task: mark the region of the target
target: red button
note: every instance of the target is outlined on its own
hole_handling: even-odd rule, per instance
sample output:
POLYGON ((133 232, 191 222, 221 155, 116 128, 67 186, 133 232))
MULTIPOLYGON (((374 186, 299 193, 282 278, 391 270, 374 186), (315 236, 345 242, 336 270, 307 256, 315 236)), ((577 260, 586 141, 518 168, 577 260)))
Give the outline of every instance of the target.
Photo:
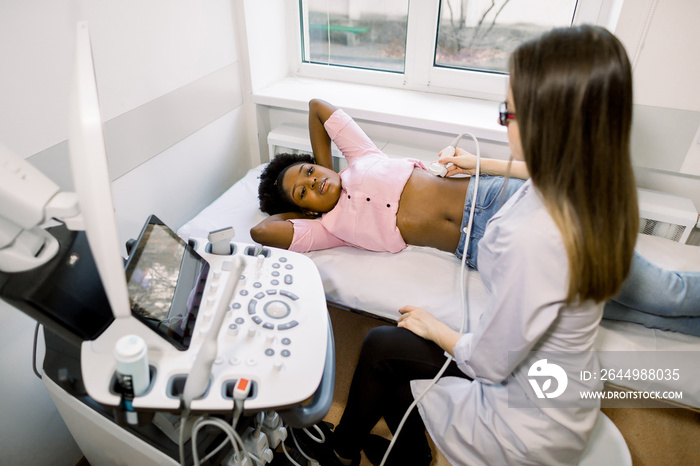
POLYGON ((249 380, 247 379, 239 379, 238 383, 237 384, 237 389, 241 391, 245 391, 246 390, 249 383, 249 380))

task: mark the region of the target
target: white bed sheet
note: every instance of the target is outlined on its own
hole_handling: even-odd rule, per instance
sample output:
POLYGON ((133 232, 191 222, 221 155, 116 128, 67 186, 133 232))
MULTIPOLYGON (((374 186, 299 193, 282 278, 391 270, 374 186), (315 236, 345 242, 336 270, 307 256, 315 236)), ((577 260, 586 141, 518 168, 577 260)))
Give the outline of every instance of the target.
MULTIPOLYGON (((398 309, 408 304, 422 307, 455 329, 460 329, 463 315, 459 289, 459 261, 451 254, 430 248, 410 247, 398 254, 369 252, 349 247, 343 247, 308 253, 320 271, 327 299, 330 303, 365 312, 386 319, 395 320, 399 317, 398 309)), ((177 231, 185 241, 191 237, 206 237, 209 231, 233 225, 236 232, 235 242, 253 243, 248 230, 266 216, 258 210, 257 191, 258 179, 264 165, 252 169, 238 182, 177 231)), ((650 329, 637 324, 603 320, 596 343, 603 368, 617 367, 620 351, 700 351, 700 338, 673 332, 650 329)), ((640 235, 638 245, 640 252, 653 262, 670 269, 683 270, 700 270, 700 248, 678 244, 661 238, 640 235)), ((695 366, 683 369, 681 381, 618 381, 618 385, 640 390, 683 390, 682 404, 700 408, 700 373, 695 366)), ((487 298, 479 273, 468 272, 468 286, 470 325, 474 326, 487 298)))

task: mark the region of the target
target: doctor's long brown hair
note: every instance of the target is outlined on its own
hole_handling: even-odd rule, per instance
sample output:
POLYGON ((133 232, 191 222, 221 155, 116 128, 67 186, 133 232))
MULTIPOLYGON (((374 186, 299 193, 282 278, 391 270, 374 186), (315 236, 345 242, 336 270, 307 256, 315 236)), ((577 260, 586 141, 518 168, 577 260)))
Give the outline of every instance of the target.
POLYGON ((630 133, 632 117, 632 77, 630 64, 623 46, 615 36, 603 28, 591 26, 582 26, 574 28, 556 29, 519 47, 511 56, 510 68, 513 99, 524 155, 533 183, 542 195, 545 205, 562 233, 569 262, 570 281, 567 302, 590 299, 598 302, 616 295, 628 272, 637 236, 639 217, 634 176, 630 158, 630 133))

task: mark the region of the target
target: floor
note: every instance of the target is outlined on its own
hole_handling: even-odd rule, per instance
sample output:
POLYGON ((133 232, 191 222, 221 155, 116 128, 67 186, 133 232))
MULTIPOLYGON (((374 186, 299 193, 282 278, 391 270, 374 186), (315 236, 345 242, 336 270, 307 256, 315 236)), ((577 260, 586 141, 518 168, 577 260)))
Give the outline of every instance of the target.
MULTIPOLYGON (((363 340, 367 332, 378 325, 387 325, 380 321, 372 318, 363 316, 347 311, 330 308, 329 311, 333 327, 336 351, 336 380, 333 404, 325 420, 336 425, 340 419, 346 403, 350 384, 363 340)), ((432 466, 446 466, 450 464, 435 446, 431 444, 433 457, 432 466)), ((390 439, 392 434, 382 420, 372 432, 390 439)), ((373 466, 364 455, 360 466, 373 466)))

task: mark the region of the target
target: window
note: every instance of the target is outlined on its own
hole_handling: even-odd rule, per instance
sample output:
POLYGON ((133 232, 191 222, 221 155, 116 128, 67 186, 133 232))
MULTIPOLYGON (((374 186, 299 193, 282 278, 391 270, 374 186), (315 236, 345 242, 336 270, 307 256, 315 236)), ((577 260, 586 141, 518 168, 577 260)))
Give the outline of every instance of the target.
POLYGON ((304 30, 302 35, 304 61, 311 63, 351 67, 403 73, 405 61, 408 11, 409 0, 387 0, 368 2, 313 0, 302 2, 302 10, 304 30))
POLYGON ((298 75, 461 95, 502 101, 507 85, 507 63, 509 54, 521 43, 552 28, 584 23, 606 23, 616 0, 416 0, 299 0, 299 8, 301 52, 297 69, 298 75))
POLYGON ((441 0, 434 64, 438 66, 491 72, 506 73, 510 53, 521 43, 537 36, 554 27, 565 27, 572 24, 576 7, 576 0, 549 0, 545 2, 534 0, 502 0, 498 2, 491 0, 474 1, 456 0, 441 0))

